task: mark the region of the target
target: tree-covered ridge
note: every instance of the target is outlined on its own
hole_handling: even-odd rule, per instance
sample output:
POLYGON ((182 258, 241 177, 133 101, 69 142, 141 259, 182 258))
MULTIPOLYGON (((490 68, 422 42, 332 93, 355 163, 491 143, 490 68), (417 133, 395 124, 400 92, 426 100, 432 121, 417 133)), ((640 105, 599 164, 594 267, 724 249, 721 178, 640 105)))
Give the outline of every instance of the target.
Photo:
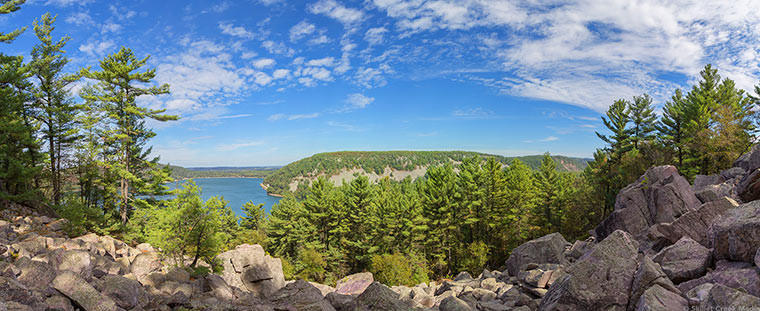
POLYGON ((264 178, 274 173, 279 167, 274 166, 268 167, 212 167, 192 168, 188 168, 172 165, 167 165, 171 170, 171 177, 175 179, 210 178, 233 177, 258 178, 264 178))
MULTIPOLYGON (((411 171, 449 163, 456 164, 469 157, 478 156, 485 159, 493 158, 503 165, 508 165, 515 159, 519 159, 533 169, 539 168, 543 155, 516 157, 509 157, 466 151, 341 151, 337 152, 320 153, 286 165, 264 179, 264 183, 268 185, 268 192, 280 194, 292 190, 290 184, 296 181, 305 180, 312 181, 319 176, 331 177, 347 170, 358 169, 368 174, 387 175, 386 168, 392 171, 411 171)), ((558 156, 551 156, 557 162, 559 171, 582 171, 587 165, 587 159, 558 156)))

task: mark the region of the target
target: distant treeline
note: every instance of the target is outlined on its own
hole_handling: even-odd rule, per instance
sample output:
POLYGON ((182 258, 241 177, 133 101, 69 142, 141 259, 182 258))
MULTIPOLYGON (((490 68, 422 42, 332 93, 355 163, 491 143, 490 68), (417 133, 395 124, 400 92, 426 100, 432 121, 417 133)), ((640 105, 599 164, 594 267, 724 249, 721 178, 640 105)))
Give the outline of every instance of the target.
MULTIPOLYGON (((515 159, 519 159, 532 169, 537 169, 540 165, 543 155, 516 157, 509 157, 465 151, 343 151, 339 152, 320 153, 286 165, 265 178, 264 183, 269 186, 268 192, 278 194, 289 192, 289 184, 294 180, 300 177, 313 178, 320 175, 332 176, 338 174, 343 170, 358 168, 369 174, 374 173, 380 175, 388 168, 399 171, 411 171, 419 167, 429 167, 441 165, 448 163, 458 163, 467 158, 477 156, 487 159, 493 158, 503 165, 508 165, 515 159)), ((559 156, 551 156, 557 162, 559 171, 582 171, 587 165, 588 159, 574 158, 559 156)))
POLYGON ((210 167, 188 168, 179 166, 169 165, 171 169, 171 174, 172 178, 177 179, 205 178, 224 177, 239 177, 260 178, 264 178, 270 175, 281 167, 276 166, 256 167, 210 167))

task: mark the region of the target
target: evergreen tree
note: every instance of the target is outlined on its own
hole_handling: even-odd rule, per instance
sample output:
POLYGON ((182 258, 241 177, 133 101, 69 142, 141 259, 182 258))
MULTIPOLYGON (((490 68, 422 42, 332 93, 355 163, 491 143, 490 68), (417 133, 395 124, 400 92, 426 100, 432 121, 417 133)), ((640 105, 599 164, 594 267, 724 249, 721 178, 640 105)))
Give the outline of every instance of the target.
POLYGON ((456 176, 451 165, 447 164, 443 166, 432 167, 427 170, 426 181, 421 189, 422 213, 427 228, 425 244, 425 251, 435 273, 439 275, 451 274, 456 266, 455 249, 459 240, 457 222, 461 215, 456 208, 455 189, 456 176))
POLYGON ((164 115, 165 110, 154 110, 138 106, 135 100, 141 96, 153 96, 169 93, 169 85, 140 87, 151 84, 155 76, 155 69, 149 69, 143 72, 137 72, 146 64, 148 57, 139 60, 130 49, 122 47, 120 51, 107 57, 100 62, 101 71, 93 71, 88 68, 81 71, 82 76, 97 81, 96 85, 86 89, 81 95, 85 100, 98 103, 113 128, 105 131, 105 142, 114 148, 116 160, 109 164, 109 168, 119 179, 118 187, 120 215, 121 223, 126 225, 132 205, 137 196, 144 194, 154 194, 153 190, 158 187, 153 181, 163 182, 160 177, 164 174, 157 165, 157 158, 152 161, 145 160, 150 150, 144 150, 144 144, 156 134, 145 126, 145 119, 153 119, 159 121, 177 120, 177 116, 164 115))
POLYGON ((371 238, 371 228, 377 224, 376 214, 372 211, 375 194, 372 189, 367 176, 362 175, 354 179, 350 182, 344 185, 345 191, 344 199, 345 205, 345 217, 342 221, 341 235, 343 236, 341 243, 352 271, 357 272, 366 269, 369 264, 371 256, 369 252, 373 242, 371 238))
POLYGON ((654 136, 652 132, 655 131, 656 116, 652 104, 652 99, 648 94, 644 94, 641 96, 634 96, 634 101, 629 103, 629 113, 632 126, 630 130, 631 135, 630 139, 634 148, 639 148, 639 142, 648 142, 652 140, 654 136))
POLYGON ((616 158, 620 158, 623 154, 631 149, 630 141, 631 131, 627 126, 630 121, 630 117, 628 109, 630 105, 626 100, 621 99, 614 102, 608 109, 606 113, 607 117, 608 118, 602 117, 603 124, 612 132, 612 135, 608 136, 596 132, 597 136, 610 146, 606 149, 616 158))
POLYGON ((515 158, 505 172, 505 200, 508 204, 508 210, 503 219, 501 224, 505 229, 503 238, 505 245, 503 250, 505 259, 508 254, 507 251, 519 245, 519 243, 530 237, 532 229, 528 220, 528 218, 534 209, 537 190, 534 183, 531 169, 523 162, 515 158))
POLYGON ((459 166, 459 172, 456 179, 456 193, 457 209, 461 215, 458 220, 462 223, 463 234, 465 234, 464 241, 468 243, 485 239, 485 221, 488 213, 485 209, 484 203, 485 195, 485 189, 482 184, 482 171, 480 166, 482 161, 479 157, 470 157, 464 159, 459 166))
POLYGON ((545 153, 538 171, 534 175, 534 179, 538 190, 537 199, 537 224, 544 229, 545 233, 560 231, 562 217, 558 202, 560 189, 560 177, 556 169, 556 164, 549 154, 545 153))
POLYGON ((34 31, 40 42, 32 50, 32 60, 28 66, 32 76, 37 82, 33 92, 34 98, 33 105, 36 111, 37 120, 43 125, 43 138, 47 141, 48 153, 50 164, 50 184, 52 188, 52 200, 56 205, 60 204, 62 193, 62 158, 74 141, 77 130, 75 126, 77 107, 71 98, 69 91, 69 86, 79 78, 74 75, 65 75, 63 70, 69 60, 64 55, 63 49, 70 38, 64 37, 54 43, 51 33, 54 29, 53 24, 57 18, 47 13, 39 20, 34 22, 34 31))
POLYGON ((684 113, 686 102, 681 90, 677 89, 671 99, 671 101, 666 102, 663 108, 663 113, 657 126, 659 136, 666 146, 669 146, 675 150, 677 161, 677 166, 679 170, 683 168, 683 163, 685 135, 685 117, 684 113))
POLYGON ((245 229, 254 230, 260 229, 264 224, 266 220, 266 213, 263 203, 255 204, 251 201, 249 201, 242 206, 242 210, 245 215, 240 222, 240 226, 245 229))

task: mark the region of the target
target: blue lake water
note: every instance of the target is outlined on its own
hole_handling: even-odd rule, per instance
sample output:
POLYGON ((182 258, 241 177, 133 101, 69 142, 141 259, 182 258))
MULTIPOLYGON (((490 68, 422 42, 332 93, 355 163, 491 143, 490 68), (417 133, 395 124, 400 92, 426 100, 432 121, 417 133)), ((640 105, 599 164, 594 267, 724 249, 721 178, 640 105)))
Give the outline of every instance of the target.
MULTIPOLYGON (((244 216, 242 209, 242 205, 249 201, 253 201, 254 204, 264 203, 266 211, 270 212, 273 204, 278 203, 280 199, 279 197, 269 196, 266 192, 260 185, 264 180, 260 178, 195 178, 194 181, 202 190, 201 196, 204 201, 214 196, 223 196, 225 200, 229 201, 228 204, 237 215, 244 216)), ((180 180, 170 185, 170 189, 175 189, 185 180, 180 180)))

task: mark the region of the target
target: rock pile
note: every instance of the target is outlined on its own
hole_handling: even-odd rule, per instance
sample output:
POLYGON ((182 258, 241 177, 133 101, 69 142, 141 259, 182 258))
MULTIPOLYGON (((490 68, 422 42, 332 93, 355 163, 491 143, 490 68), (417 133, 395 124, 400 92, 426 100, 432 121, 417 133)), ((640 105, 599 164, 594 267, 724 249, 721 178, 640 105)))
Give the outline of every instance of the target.
POLYGON ((618 194, 614 212, 594 229, 591 239, 569 243, 558 232, 530 241, 514 249, 502 269, 483 272, 476 277, 464 272, 449 280, 419 284, 413 287, 399 286, 388 287, 375 281, 371 273, 353 274, 339 281, 335 287, 299 280, 284 280, 281 260, 269 256, 259 245, 242 245, 218 256, 224 269, 221 274, 191 275, 185 270, 167 265, 153 247, 144 243, 133 247, 111 237, 92 234, 70 239, 61 232, 67 221, 6 208, 0 213, 0 254, 0 310, 64 311, 159 310, 312 310, 316 311, 395 310, 485 311, 614 310, 688 310, 691 306, 707 310, 760 308, 760 199, 760 170, 760 146, 735 161, 734 167, 715 175, 697 177, 692 186, 671 166, 654 167, 618 194))

